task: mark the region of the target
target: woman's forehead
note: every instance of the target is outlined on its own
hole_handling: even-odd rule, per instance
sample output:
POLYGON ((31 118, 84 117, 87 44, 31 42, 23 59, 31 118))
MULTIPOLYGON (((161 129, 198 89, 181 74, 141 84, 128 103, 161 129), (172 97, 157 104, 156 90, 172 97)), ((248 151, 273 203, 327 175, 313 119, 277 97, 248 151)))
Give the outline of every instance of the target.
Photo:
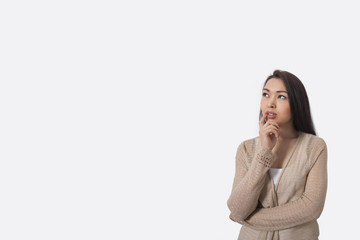
POLYGON ((267 90, 272 92, 287 91, 286 87, 282 80, 277 78, 272 78, 268 80, 264 88, 264 90, 267 90))

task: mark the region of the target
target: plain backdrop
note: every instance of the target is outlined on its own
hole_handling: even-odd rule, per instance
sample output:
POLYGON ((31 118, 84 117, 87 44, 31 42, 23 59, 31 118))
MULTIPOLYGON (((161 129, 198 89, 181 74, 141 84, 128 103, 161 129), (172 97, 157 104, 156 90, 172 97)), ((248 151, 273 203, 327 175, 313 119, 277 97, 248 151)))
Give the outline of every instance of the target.
POLYGON ((231 221, 226 203, 230 193, 235 170, 235 156, 237 147, 241 142, 258 135, 258 118, 262 85, 267 76, 277 69, 289 71, 301 79, 307 91, 318 136, 322 137, 328 145, 328 168, 329 184, 325 208, 319 220, 321 239, 353 239, 358 235, 359 195, 358 187, 359 167, 359 76, 360 36, 357 30, 360 19, 355 1, 186 1, 79 1, 14 1, 0 2, 0 239, 124 239, 196 239, 229 240, 237 238, 240 225, 231 221))

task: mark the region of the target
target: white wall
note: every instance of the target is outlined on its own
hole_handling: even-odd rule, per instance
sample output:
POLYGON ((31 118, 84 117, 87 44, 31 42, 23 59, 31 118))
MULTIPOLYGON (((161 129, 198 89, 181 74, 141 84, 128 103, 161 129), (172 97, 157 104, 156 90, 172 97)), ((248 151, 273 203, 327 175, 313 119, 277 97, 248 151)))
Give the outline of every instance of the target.
POLYGON ((318 134, 328 143, 329 157, 329 186, 325 209, 320 219, 321 239, 352 239, 357 234, 356 217, 359 213, 357 178, 359 170, 358 142, 359 128, 357 122, 359 115, 358 71, 360 51, 357 24, 360 20, 354 1, 312 2, 267 1, 247 3, 238 1, 76 1, 13 1, 0 4, 0 61, 1 66, 0 107, 0 239, 236 239, 240 226, 230 220, 226 202, 230 193, 234 172, 236 149, 240 142, 257 135, 259 105, 263 81, 275 69, 287 70, 295 74, 303 81, 309 96, 314 120, 318 134))

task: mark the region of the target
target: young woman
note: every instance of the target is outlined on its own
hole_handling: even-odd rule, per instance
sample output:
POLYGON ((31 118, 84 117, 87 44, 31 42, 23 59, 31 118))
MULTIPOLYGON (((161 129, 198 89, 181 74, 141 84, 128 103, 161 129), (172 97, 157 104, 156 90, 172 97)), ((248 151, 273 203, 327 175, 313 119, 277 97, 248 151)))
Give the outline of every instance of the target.
POLYGON ((317 221, 323 209, 327 190, 327 147, 325 141, 316 135, 311 116, 309 103, 306 91, 300 80, 294 75, 285 71, 276 70, 266 79, 262 93, 259 127, 259 136, 242 142, 237 149, 235 175, 231 194, 227 202, 230 212, 230 219, 243 225, 237 239, 244 240, 317 240, 319 235, 319 227, 317 221))

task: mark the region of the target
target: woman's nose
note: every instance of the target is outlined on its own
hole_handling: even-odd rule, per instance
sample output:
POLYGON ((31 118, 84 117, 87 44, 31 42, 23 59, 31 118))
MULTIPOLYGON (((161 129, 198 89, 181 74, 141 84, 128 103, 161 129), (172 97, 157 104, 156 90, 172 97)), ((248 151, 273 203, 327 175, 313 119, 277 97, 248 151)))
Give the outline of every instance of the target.
POLYGON ((275 103, 273 99, 269 99, 269 100, 267 104, 269 108, 275 108, 275 103))

